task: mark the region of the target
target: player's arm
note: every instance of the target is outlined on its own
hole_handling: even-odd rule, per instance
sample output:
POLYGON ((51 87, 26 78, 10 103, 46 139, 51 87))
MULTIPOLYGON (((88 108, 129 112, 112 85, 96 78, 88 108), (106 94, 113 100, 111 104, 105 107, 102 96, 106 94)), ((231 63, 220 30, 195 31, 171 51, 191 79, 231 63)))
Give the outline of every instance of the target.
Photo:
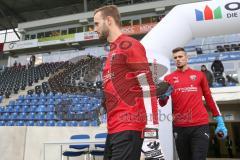
POLYGON ((203 95, 205 99, 206 103, 210 109, 214 118, 214 119, 217 123, 217 128, 215 129, 215 133, 219 139, 225 139, 227 136, 227 132, 228 132, 226 127, 225 126, 223 118, 221 115, 220 111, 218 107, 212 97, 210 89, 208 85, 208 82, 205 75, 202 74, 201 88, 202 88, 203 95))
POLYGON ((203 74, 201 74, 201 86, 203 95, 205 99, 207 105, 210 109, 212 113, 212 114, 214 117, 217 116, 221 116, 220 110, 219 109, 212 97, 210 89, 208 85, 208 82, 205 75, 203 74))

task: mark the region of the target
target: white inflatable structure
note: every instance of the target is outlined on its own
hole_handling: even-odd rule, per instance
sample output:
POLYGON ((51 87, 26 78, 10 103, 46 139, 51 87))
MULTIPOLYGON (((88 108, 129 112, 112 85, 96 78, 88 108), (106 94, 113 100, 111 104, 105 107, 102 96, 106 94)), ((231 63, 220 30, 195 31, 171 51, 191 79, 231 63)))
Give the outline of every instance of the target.
MULTIPOLYGON (((141 42, 145 47, 149 61, 149 62, 153 64, 153 75, 158 75, 157 79, 163 78, 164 74, 169 73, 170 65, 170 58, 172 55, 171 50, 177 47, 182 47, 193 38, 198 37, 214 36, 218 35, 238 33, 240 32, 240 0, 214 0, 212 1, 208 1, 177 6, 174 8, 143 38, 141 42), (154 64, 158 64, 163 65, 169 70, 160 75, 156 73, 161 72, 161 67, 154 67, 154 64)), ((162 148, 165 156, 167 160, 173 160, 173 146, 172 123, 172 110, 171 105, 169 102, 168 105, 163 108, 160 108, 159 115, 159 132, 162 148)))

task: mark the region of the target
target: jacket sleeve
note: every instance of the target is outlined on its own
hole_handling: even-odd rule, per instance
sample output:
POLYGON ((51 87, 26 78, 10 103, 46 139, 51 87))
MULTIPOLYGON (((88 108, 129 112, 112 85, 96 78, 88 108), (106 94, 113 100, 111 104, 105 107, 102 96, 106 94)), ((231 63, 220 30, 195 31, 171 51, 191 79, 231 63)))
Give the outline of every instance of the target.
POLYGON ((206 75, 205 77, 202 73, 201 76, 201 86, 203 95, 205 99, 207 105, 210 109, 212 113, 213 116, 217 116, 221 115, 220 111, 217 105, 213 99, 211 93, 210 89, 208 85, 208 83, 206 77, 206 75))

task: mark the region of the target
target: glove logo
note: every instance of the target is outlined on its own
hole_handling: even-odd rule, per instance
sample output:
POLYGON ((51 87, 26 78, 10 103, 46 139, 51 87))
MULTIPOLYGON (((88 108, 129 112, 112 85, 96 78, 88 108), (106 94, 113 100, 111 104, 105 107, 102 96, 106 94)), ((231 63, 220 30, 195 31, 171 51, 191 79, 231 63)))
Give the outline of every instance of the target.
POLYGON ((160 145, 160 143, 155 141, 154 142, 150 142, 149 144, 146 145, 151 149, 158 150, 160 145))

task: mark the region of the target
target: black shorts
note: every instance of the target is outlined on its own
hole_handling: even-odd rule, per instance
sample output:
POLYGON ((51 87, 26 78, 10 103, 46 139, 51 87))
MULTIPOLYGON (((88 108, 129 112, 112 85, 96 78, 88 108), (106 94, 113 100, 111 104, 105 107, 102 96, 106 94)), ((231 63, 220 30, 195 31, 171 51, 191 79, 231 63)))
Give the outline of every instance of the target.
POLYGON ((143 140, 141 137, 141 133, 143 132, 127 130, 129 131, 124 131, 112 134, 108 134, 107 136, 104 154, 104 160, 139 160, 141 155, 141 151, 143 140))
POLYGON ((174 127, 173 132, 174 130, 174 135, 177 151, 178 155, 180 160, 206 160, 208 150, 209 140, 209 125, 199 125, 201 126, 181 127, 174 127))

